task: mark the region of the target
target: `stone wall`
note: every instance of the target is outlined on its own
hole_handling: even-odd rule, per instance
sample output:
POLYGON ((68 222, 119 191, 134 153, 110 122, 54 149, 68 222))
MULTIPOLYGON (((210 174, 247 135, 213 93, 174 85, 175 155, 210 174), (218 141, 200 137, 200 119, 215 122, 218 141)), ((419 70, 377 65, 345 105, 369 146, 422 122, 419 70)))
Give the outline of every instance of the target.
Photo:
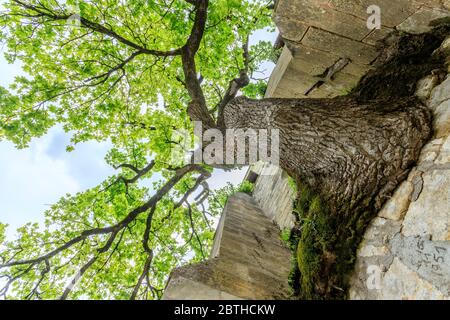
POLYGON ((267 217, 275 222, 282 230, 294 228, 295 218, 292 213, 293 209, 293 202, 295 199, 295 193, 288 181, 288 175, 278 167, 265 163, 258 162, 250 167, 246 177, 248 177, 250 173, 254 173, 258 176, 255 182, 254 180, 254 189, 252 195, 254 199, 265 213, 267 217))
MULTIPOLYGON (((358 252, 355 272, 351 280, 350 299, 450 299, 450 74, 443 83, 433 89, 435 80, 432 75, 421 81, 418 93, 434 113, 434 137, 423 149, 418 164, 411 172, 407 180, 400 185, 392 197, 385 205, 368 229, 358 252)), ((450 37, 446 42, 450 50, 450 37)))
POLYGON ((239 193, 230 197, 224 209, 216 234, 210 259, 202 263, 184 266, 173 271, 165 291, 163 299, 286 299, 290 293, 288 282, 288 277, 290 270, 290 252, 280 240, 280 230, 263 212, 250 195, 239 193))
POLYGON ((450 8, 450 0, 360 0, 356 1, 346 0, 278 0, 275 9, 274 20, 286 45, 274 71, 269 81, 266 97, 278 97, 319 98, 332 97, 345 94, 354 87, 363 75, 372 68, 371 64, 378 54, 376 43, 395 29, 417 33, 427 31, 429 22, 435 19, 447 16, 450 8), (367 25, 368 15, 367 10, 370 5, 377 5, 381 11, 381 29, 368 30, 367 25), (338 71, 330 78, 325 78, 328 71, 333 68, 338 71), (318 86, 319 81, 324 83, 318 86))

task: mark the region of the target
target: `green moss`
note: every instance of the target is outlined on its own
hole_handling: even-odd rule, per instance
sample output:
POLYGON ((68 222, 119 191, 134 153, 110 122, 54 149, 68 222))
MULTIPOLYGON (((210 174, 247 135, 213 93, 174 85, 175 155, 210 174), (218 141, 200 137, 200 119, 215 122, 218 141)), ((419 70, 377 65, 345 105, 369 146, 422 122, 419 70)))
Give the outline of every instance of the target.
POLYGON ((302 236, 298 244, 297 251, 297 261, 298 269, 300 273, 300 291, 303 298, 312 299, 314 295, 314 278, 320 274, 320 268, 321 256, 320 252, 314 243, 309 242, 314 239, 314 231, 311 222, 302 231, 302 236))
POLYGON ((290 244, 295 261, 292 266, 289 282, 297 298, 304 299, 340 299, 345 298, 346 276, 353 266, 356 251, 362 231, 365 226, 354 216, 346 213, 339 215, 339 221, 330 211, 327 205, 319 195, 306 186, 298 186, 298 197, 294 204, 294 213, 297 218, 297 226, 291 231, 290 244))

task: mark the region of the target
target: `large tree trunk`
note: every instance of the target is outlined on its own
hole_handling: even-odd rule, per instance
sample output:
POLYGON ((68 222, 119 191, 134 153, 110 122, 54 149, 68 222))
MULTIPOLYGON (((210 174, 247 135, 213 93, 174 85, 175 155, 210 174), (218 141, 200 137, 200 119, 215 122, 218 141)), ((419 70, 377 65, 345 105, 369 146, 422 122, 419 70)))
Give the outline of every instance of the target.
POLYGON ((431 116, 426 107, 414 96, 415 86, 418 80, 443 66, 443 57, 435 51, 449 32, 449 24, 435 28, 432 32, 422 35, 401 35, 391 38, 375 64, 377 68, 365 77, 351 95, 329 99, 275 99, 253 100, 240 97, 228 104, 224 110, 224 128, 280 129, 280 166, 296 180, 300 187, 299 197, 296 210, 299 218, 296 234, 298 246, 298 259, 300 295, 306 298, 345 298, 348 272, 352 270, 357 247, 368 224, 399 183, 406 178, 409 170, 417 160, 422 147, 431 135, 431 116))
POLYGON ((236 99, 225 109, 226 128, 280 129, 280 165, 291 177, 295 178, 303 193, 308 192, 308 197, 302 199, 299 218, 313 223, 308 231, 300 220, 298 227, 304 234, 299 233, 302 243, 298 250, 300 272, 305 275, 304 287, 310 287, 303 296, 307 298, 329 298, 342 296, 346 282, 344 277, 352 267, 355 251, 366 226, 395 188, 406 176, 418 157, 422 147, 431 135, 431 117, 426 107, 416 97, 391 100, 378 100, 362 103, 351 97, 339 97, 334 99, 277 99, 253 100, 242 98, 236 99), (320 208, 310 208, 314 197, 320 201, 320 208))
POLYGON ((254 100, 243 98, 236 99, 226 109, 225 114, 226 128, 280 129, 280 165, 290 176, 302 181, 321 193, 324 200, 333 204, 332 211, 337 213, 343 204, 352 211, 361 205, 367 206, 367 201, 373 201, 374 209, 379 209, 387 196, 405 176, 418 157, 420 150, 429 137, 431 118, 428 109, 416 98, 407 98, 392 100, 373 100, 364 104, 351 97, 338 97, 334 99, 276 99, 254 100))

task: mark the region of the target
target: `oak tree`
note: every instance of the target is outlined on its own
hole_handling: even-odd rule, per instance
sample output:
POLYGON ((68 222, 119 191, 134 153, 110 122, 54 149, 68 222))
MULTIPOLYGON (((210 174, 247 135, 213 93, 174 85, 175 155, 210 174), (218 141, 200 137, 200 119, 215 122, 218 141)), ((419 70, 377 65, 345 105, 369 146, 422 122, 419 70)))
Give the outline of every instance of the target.
POLYGON ((421 77, 442 66, 442 57, 433 53, 448 34, 448 25, 438 27, 426 35, 395 35, 384 47, 372 69, 350 95, 330 99, 261 99, 263 83, 251 80, 260 62, 271 58, 270 44, 263 42, 249 47, 249 37, 256 30, 270 26, 272 1, 256 0, 153 0, 60 2, 55 0, 10 0, 1 19, 1 38, 6 44, 8 61, 20 60, 28 76, 18 77, 9 90, 0 90, 0 136, 24 148, 31 138, 41 136, 57 123, 73 135, 71 148, 84 141, 109 139, 113 145, 105 160, 120 172, 95 188, 63 198, 46 212, 47 225, 43 230, 33 225, 22 227, 18 241, 4 241, 0 264, 1 274, 13 288, 9 295, 24 298, 159 298, 169 270, 184 257, 196 261, 206 256, 206 245, 212 234, 201 206, 208 192, 206 182, 215 166, 192 164, 176 167, 169 162, 174 130, 182 128, 192 131, 192 121, 200 121, 204 129, 278 129, 280 133, 280 166, 297 181, 303 194, 299 219, 303 223, 300 233, 299 252, 306 265, 299 263, 302 288, 307 297, 341 297, 346 285, 345 275, 352 266, 353 254, 366 225, 413 165, 431 132, 431 117, 428 110, 414 95, 415 84, 421 77), (136 183, 153 175, 161 177, 151 191, 136 183), (191 196, 199 187, 204 190, 194 203, 191 196))

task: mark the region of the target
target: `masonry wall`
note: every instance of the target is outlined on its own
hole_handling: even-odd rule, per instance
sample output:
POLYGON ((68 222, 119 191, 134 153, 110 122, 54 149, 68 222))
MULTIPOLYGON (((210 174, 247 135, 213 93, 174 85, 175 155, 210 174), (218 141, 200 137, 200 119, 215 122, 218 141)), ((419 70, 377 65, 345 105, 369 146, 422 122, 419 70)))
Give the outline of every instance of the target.
POLYGON ((254 183, 254 189, 252 195, 255 201, 256 201, 267 217, 276 223, 282 230, 290 229, 294 228, 295 218, 292 213, 293 209, 293 202, 296 196, 294 191, 290 185, 288 179, 288 175, 282 170, 280 168, 267 163, 262 163, 258 162, 250 167, 249 172, 252 172, 258 175, 256 180, 254 183))
MULTIPOLYGON (((424 148, 419 162, 406 181, 402 183, 369 227, 359 249, 354 272, 351 279, 350 299, 450 299, 450 77, 438 87, 436 78, 431 75, 420 82, 418 94, 434 113, 434 138, 424 148)), ((372 0, 368 1, 308 0, 278 0, 275 12, 275 20, 286 45, 270 81, 266 96, 310 98, 323 98, 346 94, 371 67, 371 62, 377 54, 376 43, 395 29, 410 33, 421 33, 430 30, 429 23, 436 19, 450 16, 450 1, 426 1, 402 0, 396 1, 372 0), (368 5, 376 5, 381 8, 382 30, 368 30, 366 25, 368 5), (346 64, 332 79, 328 79, 322 87, 313 88, 326 70, 345 58, 346 64)), ((442 48, 450 54, 450 38, 442 48)))
POLYGON ((290 270, 290 252, 280 240, 280 230, 264 213, 250 195, 239 193, 230 197, 224 209, 216 234, 211 258, 203 263, 184 266, 173 271, 164 294, 164 299, 287 299, 290 293, 288 282, 288 277, 290 270))
POLYGON ((274 20, 286 45, 274 71, 269 81, 266 97, 326 98, 348 93, 372 67, 372 62, 378 56, 377 42, 385 38, 394 28, 406 32, 419 33, 429 30, 429 21, 447 16, 450 8, 450 0, 361 0, 357 1, 347 0, 277 0, 275 9, 274 20), (375 29, 371 30, 367 28, 367 20, 369 16, 367 10, 370 5, 377 5, 381 11, 381 29, 375 29), (331 79, 324 79, 329 69, 337 66, 339 70, 331 79), (319 81, 325 81, 321 86, 315 87, 319 81))

